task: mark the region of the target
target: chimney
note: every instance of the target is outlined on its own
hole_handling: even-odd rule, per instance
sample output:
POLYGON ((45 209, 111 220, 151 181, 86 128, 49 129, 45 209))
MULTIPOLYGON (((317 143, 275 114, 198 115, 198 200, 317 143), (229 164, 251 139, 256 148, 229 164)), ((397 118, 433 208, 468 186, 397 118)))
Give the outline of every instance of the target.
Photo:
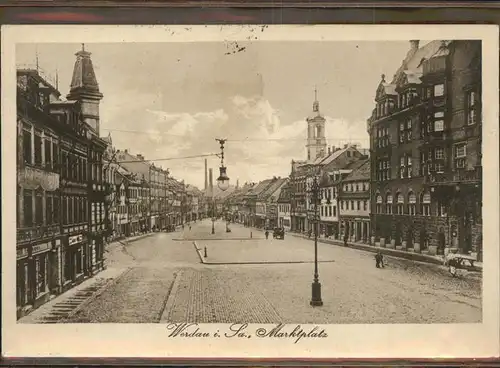
POLYGON ((414 51, 418 50, 419 46, 419 40, 410 40, 410 42, 411 50, 414 51))
POLYGON ((331 147, 331 151, 332 153, 336 152, 336 147, 334 146, 331 147))
POLYGON ((332 154, 331 153, 331 147, 328 147, 328 155, 332 154))
POLYGON ((239 179, 237 179, 236 185, 236 189, 239 189, 239 179))
POLYGON ((207 159, 205 159, 205 190, 209 189, 208 188, 208 174, 207 163, 207 159))
POLYGON ((344 144, 344 149, 348 148, 349 145, 348 144, 344 144))
POLYGON ((128 149, 125 149, 125 153, 128 153, 128 149))
POLYGON ((215 195, 214 194, 213 189, 213 170, 211 167, 209 170, 209 184, 210 188, 209 186, 211 196, 215 195))

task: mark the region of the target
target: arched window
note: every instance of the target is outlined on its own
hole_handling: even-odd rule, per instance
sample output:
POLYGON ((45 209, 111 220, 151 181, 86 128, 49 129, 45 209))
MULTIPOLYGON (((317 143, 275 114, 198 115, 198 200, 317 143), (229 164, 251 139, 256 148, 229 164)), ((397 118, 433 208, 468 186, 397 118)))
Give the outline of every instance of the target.
POLYGON ((388 214, 392 214, 393 212, 393 198, 392 194, 388 193, 386 197, 386 213, 388 214))
POLYGON ((430 216, 431 198, 430 193, 426 192, 422 194, 421 202, 422 214, 422 215, 426 216, 430 216))
POLYGON ((408 202, 409 214, 412 215, 416 215, 416 195, 412 192, 411 191, 408 195, 408 202))
POLYGON ((382 210, 382 206, 383 200, 381 195, 379 194, 377 194, 376 201, 376 212, 379 213, 383 213, 382 210))
POLYGON ((404 214, 404 198, 402 194, 400 193, 398 193, 397 196, 397 214, 400 215, 404 214))

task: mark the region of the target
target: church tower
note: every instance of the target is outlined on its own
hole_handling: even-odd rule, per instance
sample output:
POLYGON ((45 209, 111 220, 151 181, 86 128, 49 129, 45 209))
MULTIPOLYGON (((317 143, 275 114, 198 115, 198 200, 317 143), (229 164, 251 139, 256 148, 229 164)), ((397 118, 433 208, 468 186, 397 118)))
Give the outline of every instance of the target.
POLYGON ((95 134, 99 137, 100 131, 99 105, 101 98, 102 100, 104 94, 100 93, 93 66, 92 61, 90 57, 91 53, 86 51, 85 50, 84 44, 82 44, 82 49, 75 54, 77 58, 75 62, 69 93, 66 99, 80 101, 82 108, 82 113, 84 121, 90 126, 95 134))
POLYGON ((319 110, 319 103, 317 93, 317 89, 315 89, 315 99, 313 105, 313 114, 307 118, 308 129, 307 132, 307 142, 306 146, 307 154, 307 161, 314 161, 316 158, 325 156, 327 144, 325 134, 325 124, 326 120, 321 114, 319 110))

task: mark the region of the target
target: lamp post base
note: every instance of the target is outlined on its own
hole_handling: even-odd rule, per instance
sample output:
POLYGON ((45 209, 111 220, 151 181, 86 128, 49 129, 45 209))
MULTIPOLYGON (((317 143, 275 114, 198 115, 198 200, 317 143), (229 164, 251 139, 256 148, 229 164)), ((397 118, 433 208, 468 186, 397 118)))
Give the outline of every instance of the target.
POLYGON ((313 282, 312 285, 312 297, 310 303, 311 306, 323 306, 323 302, 321 298, 321 283, 317 282, 313 282))

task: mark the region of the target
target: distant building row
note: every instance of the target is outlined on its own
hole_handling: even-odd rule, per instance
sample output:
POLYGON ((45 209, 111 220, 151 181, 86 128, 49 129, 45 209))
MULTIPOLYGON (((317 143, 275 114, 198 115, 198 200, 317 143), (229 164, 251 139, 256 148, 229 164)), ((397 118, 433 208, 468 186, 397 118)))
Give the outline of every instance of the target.
POLYGON ((292 161, 290 177, 286 179, 274 178, 240 188, 227 197, 227 209, 235 220, 254 226, 281 226, 290 231, 308 232, 313 229, 315 214, 311 199, 311 183, 315 176, 319 184, 321 193, 319 207, 319 232, 325 236, 403 250, 433 254, 456 252, 476 254, 478 259, 482 259, 482 172, 481 41, 432 41, 419 48, 419 41, 412 40, 406 57, 390 82, 383 75, 375 96, 376 106, 367 124, 370 141, 370 152, 353 145, 346 145, 342 148, 327 148, 325 133, 325 119, 320 112, 317 98, 313 104, 313 113, 307 120, 306 161, 292 161))

